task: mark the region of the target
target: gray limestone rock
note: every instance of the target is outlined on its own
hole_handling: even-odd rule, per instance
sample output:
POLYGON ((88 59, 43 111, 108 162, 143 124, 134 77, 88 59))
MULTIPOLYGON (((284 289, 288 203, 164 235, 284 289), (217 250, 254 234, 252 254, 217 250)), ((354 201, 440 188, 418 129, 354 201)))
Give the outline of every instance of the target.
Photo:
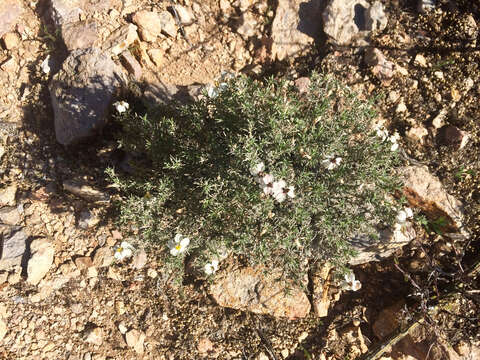
POLYGON ((117 91, 123 83, 123 75, 120 68, 113 61, 110 56, 96 48, 74 50, 64 62, 62 68, 53 78, 49 86, 55 118, 55 129, 57 141, 64 145, 71 145, 79 142, 97 133, 105 126, 110 105, 117 91))
POLYGON ((62 34, 63 40, 68 50, 71 51, 77 49, 82 49, 92 47, 99 38, 97 31, 97 26, 96 22, 92 21, 87 22, 83 21, 71 23, 62 26, 62 34))
POLYGON ((21 265, 22 259, 25 252, 27 243, 28 235, 21 227, 8 227, 8 230, 3 233, 0 250, 0 270, 6 270, 12 267, 21 265))
POLYGON ((306 2, 302 0, 279 0, 278 5, 272 27, 272 57, 279 60, 283 60, 291 56, 300 55, 301 52, 310 47, 320 34, 321 30, 321 22, 319 21, 321 1, 314 1, 306 2))
POLYGON ((413 226, 410 222, 407 222, 394 230, 387 229, 380 231, 378 240, 367 236, 359 236, 350 240, 350 244, 357 254, 349 260, 349 265, 356 265, 366 263, 373 261, 380 261, 389 257, 398 249, 414 240, 417 235, 413 226))
POLYGON ((337 45, 347 45, 352 43, 356 39, 366 38, 371 31, 381 31, 386 27, 388 20, 384 11, 383 6, 378 0, 371 5, 364 0, 330 0, 322 15, 324 24, 324 31, 337 45))
POLYGON ((113 8, 119 9, 122 4, 122 0, 50 0, 50 10, 52 19, 57 26, 69 23, 80 21, 80 17, 88 14, 92 14, 95 12, 104 13, 113 8))

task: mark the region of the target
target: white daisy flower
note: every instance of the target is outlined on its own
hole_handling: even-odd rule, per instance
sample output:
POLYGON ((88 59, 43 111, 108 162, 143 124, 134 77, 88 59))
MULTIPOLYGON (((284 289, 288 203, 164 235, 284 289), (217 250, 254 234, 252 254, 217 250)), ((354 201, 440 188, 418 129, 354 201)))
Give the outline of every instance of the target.
POLYGON ((411 208, 407 207, 403 210, 406 212, 407 216, 407 218, 413 218, 413 212, 411 208))
POLYGON ((170 250, 170 254, 173 256, 176 256, 184 252, 187 248, 190 243, 190 239, 186 237, 185 237, 181 234, 176 234, 175 238, 167 244, 170 250))
POLYGON ((402 224, 408 219, 413 217, 413 213, 412 209, 407 207, 402 210, 399 211, 396 218, 398 223, 402 224))
POLYGON ((265 167, 265 166, 264 162, 259 162, 259 163, 252 167, 250 170, 251 175, 255 176, 264 171, 265 167))
POLYGON ((345 275, 344 280, 341 284, 342 289, 348 291, 356 291, 361 289, 361 282, 355 279, 355 275, 352 271, 351 273, 345 275))
POLYGON ((342 158, 340 157, 336 157, 333 155, 329 155, 321 162, 324 167, 328 170, 332 170, 341 164, 342 160, 342 158))
POLYGON ((204 268, 204 270, 207 275, 211 275, 217 271, 218 269, 219 261, 217 260, 212 260, 211 262, 206 264, 204 268))
POLYGON ((122 261, 125 259, 130 258, 133 254, 134 248, 132 245, 125 241, 124 241, 119 245, 117 245, 114 249, 114 258, 118 261, 122 261))
POLYGON ((118 113, 120 114, 123 113, 129 109, 129 105, 127 102, 123 101, 118 101, 113 104, 113 105, 118 113))

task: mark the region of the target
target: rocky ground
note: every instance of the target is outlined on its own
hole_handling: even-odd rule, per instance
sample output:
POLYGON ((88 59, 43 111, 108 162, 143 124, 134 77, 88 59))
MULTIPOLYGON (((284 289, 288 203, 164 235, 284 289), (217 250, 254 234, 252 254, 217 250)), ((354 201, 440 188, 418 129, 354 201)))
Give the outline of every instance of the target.
POLYGON ((139 0, 43 0, 37 1, 1 0, 0 5, 0 202, 0 355, 6 359, 357 359, 475 359, 480 357, 478 254, 480 239, 480 108, 479 48, 480 3, 473 1, 310 1, 288 0, 270 1, 236 0, 171 2, 139 0), (366 98, 374 96, 380 124, 400 134, 400 149, 407 165, 405 194, 416 212, 427 216, 428 221, 409 225, 409 234, 390 234, 387 249, 364 249, 365 258, 353 268, 363 288, 356 292, 340 291, 328 265, 312 270, 305 290, 295 288, 293 295, 285 298, 282 286, 255 268, 242 268, 232 259, 224 261, 213 285, 189 275, 180 287, 162 273, 162 252, 154 248, 141 249, 143 245, 116 226, 112 204, 117 192, 105 181, 105 168, 121 163, 114 136, 115 128, 107 124, 100 136, 95 136, 111 106, 108 100, 121 99, 129 82, 129 92, 157 103, 196 95, 205 84, 214 83, 223 71, 240 72, 255 76, 273 74, 293 80, 300 89, 312 69, 336 75, 366 98), (114 260, 113 249, 126 240, 136 248, 132 257, 122 262, 114 260), (230 288, 233 279, 240 279, 238 288, 230 288), (250 294, 246 300, 238 296, 241 292, 250 294), (85 113, 90 122, 84 127, 85 113), (87 136, 87 142, 75 143, 87 136))

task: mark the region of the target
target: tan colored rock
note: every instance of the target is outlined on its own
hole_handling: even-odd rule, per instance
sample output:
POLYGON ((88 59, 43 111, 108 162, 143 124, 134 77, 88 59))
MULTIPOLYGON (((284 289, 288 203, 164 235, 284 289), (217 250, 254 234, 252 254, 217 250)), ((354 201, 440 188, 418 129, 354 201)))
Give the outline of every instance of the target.
POLYGON ((85 341, 88 343, 100 346, 103 342, 103 329, 99 327, 94 327, 96 328, 89 329, 85 334, 85 341))
POLYGON ((9 73, 11 73, 15 72, 18 67, 16 58, 12 56, 0 64, 0 69, 9 73))
POLYGON ((4 320, 0 318, 0 344, 1 342, 5 336, 8 330, 7 324, 4 320))
POLYGON ((284 60, 289 57, 295 56, 307 49, 313 44, 315 38, 320 35, 321 23, 319 20, 320 14, 320 7, 318 2, 306 2, 302 0, 279 0, 274 20, 272 26, 272 59, 284 60))
POLYGON ((414 64, 423 67, 427 67, 427 62, 424 56, 420 54, 415 55, 414 64))
POLYGON ((148 260, 147 254, 146 253, 144 249, 139 249, 141 250, 137 251, 133 258, 132 263, 132 267, 135 269, 139 270, 143 268, 146 264, 148 260))
POLYGON ((157 12, 144 10, 137 12, 133 15, 132 20, 138 27, 141 39, 145 41, 150 42, 154 42, 161 33, 161 29, 159 25, 160 21, 160 18, 157 12))
POLYGON ((175 9, 179 17, 180 21, 183 25, 188 25, 192 24, 195 20, 195 18, 191 10, 186 8, 186 7, 179 5, 175 5, 175 9))
POLYGON ((22 217, 17 208, 18 207, 5 207, 0 209, 0 222, 9 225, 17 225, 22 221, 22 217))
POLYGON ((16 202, 15 201, 17 189, 17 185, 12 185, 0 190, 0 206, 15 206, 16 202))
POLYGON ((392 346, 390 353, 385 353, 393 360, 411 360, 415 359, 436 360, 461 360, 462 358, 455 352, 451 346, 441 340, 435 333, 431 332, 429 327, 417 323, 410 328, 408 333, 402 339, 392 346))
POLYGON ((146 335, 142 332, 138 330, 134 329, 128 331, 125 336, 126 340, 128 346, 132 348, 139 354, 143 354, 144 350, 144 342, 146 335))
POLYGON ((148 49, 147 51, 148 55, 156 66, 159 67, 160 67, 163 65, 164 61, 164 51, 160 49, 148 49))
POLYGON ((307 77, 301 77, 294 81, 295 86, 300 94, 303 94, 308 92, 309 91, 311 82, 309 78, 307 77))
POLYGON ((79 257, 74 260, 76 267, 80 270, 82 270, 87 269, 93 266, 93 263, 89 256, 82 256, 84 257, 79 257))
POLYGON ((134 42, 138 40, 137 26, 133 24, 127 24, 120 27, 110 34, 110 35, 105 42, 104 49, 109 49, 113 55, 117 56, 118 55, 129 48, 134 42))
POLYGON ((448 113, 448 110, 444 108, 439 113, 432 121, 432 126, 433 124, 434 128, 438 129, 444 126, 445 124, 445 119, 448 113))
POLYGON ((44 239, 38 239, 31 242, 30 249, 33 255, 28 262, 27 271, 27 282, 33 285, 37 285, 40 282, 50 269, 53 263, 54 256, 55 250, 51 243, 44 239))
POLYGON ((171 37, 175 38, 177 33, 177 27, 175 21, 173 17, 169 11, 163 11, 159 14, 160 18, 160 21, 161 31, 165 34, 171 37))
POLYGON ((162 32, 170 36, 175 37, 177 31, 174 18, 172 16, 168 11, 163 11, 159 13, 153 11, 149 11, 143 10, 135 13, 133 17, 132 16, 132 21, 138 26, 140 35, 143 40, 149 42, 155 42, 157 38, 162 32))
POLYGON ((421 144, 425 143, 424 142, 424 137, 428 136, 428 131, 424 126, 420 124, 421 125, 414 126, 409 129, 406 133, 407 138, 411 139, 412 140, 417 141, 421 144))
POLYGON ((411 166, 403 168, 399 173, 404 181, 403 193, 412 207, 419 208, 426 213, 429 219, 433 221, 443 218, 445 223, 440 225, 439 230, 445 233, 461 233, 462 236, 468 236, 468 232, 463 227, 463 204, 453 196, 448 194, 442 185, 439 179, 431 174, 426 166, 411 166))
POLYGON ((200 354, 207 354, 210 352, 214 351, 214 346, 212 342, 207 338, 202 338, 198 341, 197 348, 197 349, 200 354))
POLYGON ((237 33, 239 34, 246 40, 256 34, 256 30, 257 22, 255 16, 250 12, 243 12, 239 20, 239 25, 237 29, 237 33))
POLYGON ((99 248, 95 253, 93 259, 93 265, 97 267, 107 267, 111 265, 113 263, 114 259, 113 252, 111 249, 107 247, 102 247, 104 248, 99 248))
POLYGON ((264 274, 264 268, 260 267, 249 267, 219 274, 218 274, 214 283, 210 288, 210 292, 215 300, 220 306, 249 311, 260 314, 266 314, 278 317, 285 317, 290 319, 303 318, 309 313, 311 306, 306 294, 300 289, 292 283, 288 283, 280 278, 282 273, 269 271, 268 274, 264 274), (288 294, 286 291, 288 285, 288 294))
POLYGON ((13 49, 18 47, 21 41, 21 40, 18 34, 16 33, 11 32, 6 34, 3 37, 3 42, 6 49, 9 50, 13 49))
POLYGON ((1 37, 12 29, 24 11, 20 1, 16 0, 2 0, 0 3, 0 37, 1 37))

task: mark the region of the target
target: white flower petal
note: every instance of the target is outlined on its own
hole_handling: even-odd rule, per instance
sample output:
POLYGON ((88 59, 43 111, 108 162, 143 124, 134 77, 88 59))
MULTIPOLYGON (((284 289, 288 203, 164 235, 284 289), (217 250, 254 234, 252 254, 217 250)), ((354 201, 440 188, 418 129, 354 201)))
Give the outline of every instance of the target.
POLYGON ((49 54, 43 61, 41 64, 41 68, 42 70, 45 74, 49 74, 51 71, 50 62, 51 58, 49 54))
POLYGON ((355 280, 355 274, 352 272, 349 273, 344 276, 346 282, 349 283, 353 283, 355 280))
POLYGON ((122 251, 115 251, 114 256, 115 259, 119 261, 123 260, 124 256, 123 257, 122 251))
POLYGON ((342 159, 341 157, 337 157, 335 160, 335 164, 336 166, 340 165, 341 161, 342 163, 342 159))
POLYGON ((132 256, 133 252, 131 248, 125 248, 123 252, 123 256, 124 258, 128 258, 132 256))
POLYGON ((399 146, 398 143, 397 144, 396 142, 392 144, 390 149, 392 152, 397 150, 399 146))
POLYGON ((182 240, 183 236, 182 234, 176 234, 174 239, 175 243, 178 243, 182 240))
POLYGON ((405 212, 407 216, 407 218, 412 218, 413 216, 413 212, 411 208, 408 207, 404 209, 405 212))
POLYGON ((190 239, 185 237, 185 238, 182 239, 180 243, 180 244, 182 248, 186 248, 190 243, 190 239))
POLYGON ((176 250, 178 249, 174 247, 170 250, 170 254, 174 256, 177 256, 179 254, 179 250, 176 250))
POLYGON ((282 192, 280 193, 278 193, 274 194, 275 200, 276 200, 280 203, 284 201, 286 198, 286 194, 282 192))
POLYGON ((120 246, 124 249, 132 249, 133 251, 134 247, 131 244, 125 241, 123 241, 120 246))
POLYGON ((360 290, 362 286, 360 281, 356 280, 355 280, 352 285, 351 288, 352 291, 356 291, 360 290))
POLYGON ((263 176, 262 179, 263 184, 267 185, 273 182, 274 180, 274 179, 273 175, 269 174, 267 174, 263 176))
POLYGON ((265 169, 265 164, 262 162, 260 162, 250 169, 250 173, 255 176, 256 175, 257 175, 265 169))
POLYGON ((273 193, 273 188, 269 186, 263 186, 262 189, 265 195, 272 195, 273 193))
POLYGON ((404 223, 406 221, 407 217, 407 213, 405 211, 401 210, 400 210, 397 215, 396 220, 397 218, 398 223, 404 223))
POLYGON ((294 190, 294 186, 289 186, 287 194, 290 198, 294 198, 295 196, 294 190))

